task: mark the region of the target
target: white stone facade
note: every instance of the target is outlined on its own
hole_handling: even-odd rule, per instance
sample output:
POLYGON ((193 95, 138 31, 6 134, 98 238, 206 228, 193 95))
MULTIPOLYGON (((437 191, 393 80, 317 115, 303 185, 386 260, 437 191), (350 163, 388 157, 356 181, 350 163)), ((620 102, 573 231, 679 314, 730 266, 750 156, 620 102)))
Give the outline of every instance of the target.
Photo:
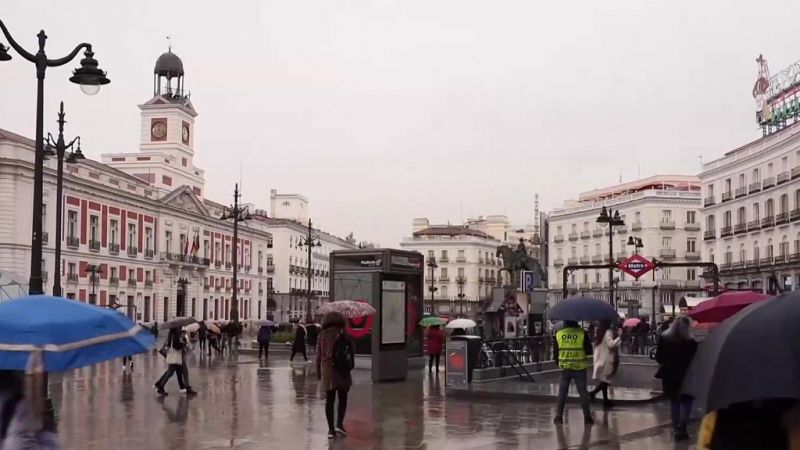
POLYGON ((486 233, 464 226, 430 225, 427 219, 413 219, 413 236, 403 240, 399 245, 403 250, 416 251, 424 255, 427 262, 433 259, 438 267, 433 270, 429 267, 425 266, 425 309, 430 312, 463 316, 474 316, 477 311, 478 302, 487 300, 492 294, 492 288, 507 277, 501 276, 500 270, 503 266, 500 258, 495 256, 497 248, 502 242, 486 233), (433 294, 433 302, 431 302, 431 279, 436 290, 433 294), (459 299, 459 293, 464 295, 459 299))
MULTIPOLYGON (((701 203, 700 183, 695 176, 654 176, 648 178, 579 194, 579 199, 565 202, 564 207, 550 212, 547 226, 548 246, 547 255, 548 284, 554 299, 562 298, 563 270, 566 265, 603 264, 610 262, 608 225, 595 222, 603 206, 618 211, 626 225, 614 227, 613 244, 613 260, 618 262, 633 254, 634 249, 626 244, 630 235, 642 239, 643 246, 638 253, 651 260, 655 258, 667 262, 700 262, 702 240, 700 211, 701 203)), ((616 296, 625 304, 627 300, 638 300, 641 314, 651 314, 653 302, 652 294, 654 286, 661 292, 655 297, 656 308, 684 293, 698 293, 704 286, 700 277, 702 272, 699 268, 671 268, 658 271, 654 282, 651 274, 647 274, 634 284, 631 277, 618 270, 613 275, 618 280, 616 296)), ((582 269, 572 273, 568 280, 568 292, 603 298, 609 298, 608 269, 582 269)))
POLYGON ((719 159, 704 164, 700 178, 703 187, 704 207, 704 238, 703 247, 704 257, 719 264, 722 283, 726 288, 753 289, 775 294, 780 290, 796 290, 800 284, 800 193, 800 127, 796 124, 729 152, 719 159))

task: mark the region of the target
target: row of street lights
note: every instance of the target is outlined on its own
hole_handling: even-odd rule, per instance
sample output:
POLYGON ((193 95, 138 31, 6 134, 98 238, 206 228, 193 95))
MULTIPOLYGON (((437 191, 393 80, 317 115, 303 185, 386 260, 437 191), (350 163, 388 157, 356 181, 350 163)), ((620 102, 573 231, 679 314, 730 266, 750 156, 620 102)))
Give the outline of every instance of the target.
MULTIPOLYGON (((14 40, 4 23, 0 19, 0 29, 13 50, 36 67, 37 87, 37 97, 34 170, 30 276, 29 287, 29 294, 43 294, 42 265, 42 233, 43 183, 45 152, 44 127, 43 123, 44 109, 44 81, 47 68, 62 66, 72 61, 84 49, 84 58, 80 61, 81 66, 73 71, 73 75, 68 79, 79 86, 86 95, 95 95, 101 86, 109 83, 106 72, 99 69, 97 59, 95 61, 91 43, 80 43, 67 55, 61 58, 49 59, 46 54, 45 47, 47 37, 43 29, 38 34, 38 50, 35 54, 27 51, 14 40)), ((7 61, 13 58, 9 53, 10 48, 0 43, 0 61, 7 61)), ((57 277, 60 271, 60 264, 56 271, 57 277)))

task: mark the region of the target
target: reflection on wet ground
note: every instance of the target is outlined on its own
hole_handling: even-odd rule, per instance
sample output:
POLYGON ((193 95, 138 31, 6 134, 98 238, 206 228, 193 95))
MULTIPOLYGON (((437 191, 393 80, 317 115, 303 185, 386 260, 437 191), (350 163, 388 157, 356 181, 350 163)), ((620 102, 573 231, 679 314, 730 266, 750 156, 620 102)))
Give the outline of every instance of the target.
POLYGON ((193 358, 191 362, 191 384, 200 394, 189 399, 179 393, 176 381, 171 380, 167 388, 169 396, 160 400, 151 385, 165 368, 160 356, 137 356, 134 375, 122 375, 120 364, 104 364, 66 374, 59 384, 56 379, 50 389, 58 410, 60 439, 66 449, 216 449, 311 448, 374 449, 418 448, 443 449, 502 449, 533 448, 545 450, 566 449, 657 449, 688 448, 674 445, 669 434, 667 405, 660 403, 595 411, 596 426, 585 428, 578 406, 569 404, 563 427, 553 426, 554 403, 486 399, 447 398, 444 393, 444 375, 429 377, 424 371, 414 372, 406 382, 372 384, 367 371, 354 371, 355 384, 351 392, 346 423, 349 433, 347 438, 328 442, 323 400, 318 392, 317 379, 310 366, 291 367, 285 358, 271 360, 268 365, 260 365, 254 356, 193 358))

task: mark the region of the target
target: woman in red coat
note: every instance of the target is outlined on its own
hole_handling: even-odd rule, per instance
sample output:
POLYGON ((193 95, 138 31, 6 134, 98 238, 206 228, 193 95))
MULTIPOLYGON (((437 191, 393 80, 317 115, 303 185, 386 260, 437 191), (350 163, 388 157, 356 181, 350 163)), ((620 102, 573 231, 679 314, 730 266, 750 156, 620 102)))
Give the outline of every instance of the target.
POLYGON ((439 325, 432 325, 427 332, 427 349, 429 356, 429 372, 432 371, 433 364, 435 358, 436 368, 436 372, 439 372, 439 364, 443 343, 443 336, 439 325))

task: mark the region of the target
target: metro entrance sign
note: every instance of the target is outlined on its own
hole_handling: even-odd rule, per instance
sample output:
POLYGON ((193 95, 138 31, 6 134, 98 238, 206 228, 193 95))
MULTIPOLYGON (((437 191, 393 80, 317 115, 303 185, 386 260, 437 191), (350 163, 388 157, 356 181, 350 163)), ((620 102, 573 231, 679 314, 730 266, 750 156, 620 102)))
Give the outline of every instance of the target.
POLYGON ((619 269, 637 279, 653 269, 654 265, 651 261, 637 254, 635 254, 623 261, 618 266, 619 269))

